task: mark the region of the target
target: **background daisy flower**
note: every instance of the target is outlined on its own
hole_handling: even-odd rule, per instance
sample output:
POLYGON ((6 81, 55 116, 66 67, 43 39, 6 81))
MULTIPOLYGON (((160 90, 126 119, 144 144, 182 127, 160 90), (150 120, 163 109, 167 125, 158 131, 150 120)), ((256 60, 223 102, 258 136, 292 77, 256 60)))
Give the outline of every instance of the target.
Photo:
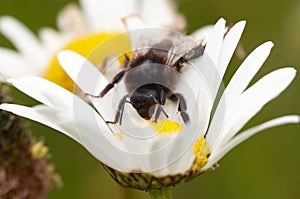
MULTIPOLYGON (((43 104, 31 108, 24 106, 8 104, 2 104, 0 108, 39 122, 62 132, 81 144, 101 162, 105 164, 114 179, 122 185, 144 190, 153 190, 174 185, 181 181, 190 179, 210 169, 229 151, 237 145, 251 136, 267 128, 289 123, 299 123, 300 118, 296 115, 284 116, 269 121, 241 132, 242 127, 255 115, 259 112, 264 105, 279 95, 291 82, 294 78, 296 73, 295 69, 287 67, 270 73, 259 80, 251 86, 247 86, 267 58, 273 45, 271 42, 266 42, 255 49, 243 62, 226 87, 213 115, 212 110, 218 89, 229 62, 241 36, 245 25, 244 21, 239 22, 230 29, 224 38, 225 26, 225 20, 220 19, 216 24, 207 39, 204 55, 191 61, 190 68, 188 62, 183 73, 191 84, 191 92, 197 95, 202 94, 196 101, 196 109, 198 109, 198 117, 191 117, 191 125, 184 129, 179 133, 172 132, 146 141, 139 139, 135 140, 133 135, 128 135, 126 131, 119 136, 119 132, 110 127, 106 122, 111 112, 109 104, 113 99, 113 95, 108 95, 100 100, 90 98, 93 107, 76 96, 60 87, 43 79, 34 77, 27 77, 9 80, 15 87, 39 101, 43 104), (189 72, 193 66, 200 70, 204 78, 195 77, 195 72, 189 72), (206 91, 202 86, 204 82, 208 86, 206 91)), ((59 60, 62 66, 83 92, 88 93, 94 92, 91 88, 97 88, 96 93, 102 90, 108 81, 87 59, 78 54, 71 51, 65 51, 59 54, 59 60), (83 74, 83 79, 79 78, 83 74)), ((130 30, 132 26, 141 25, 141 21, 135 18, 129 18, 126 24, 130 30)), ((159 133, 159 130, 151 130, 151 126, 144 128, 144 133, 150 135, 154 133, 159 133)), ((191 107, 186 113, 194 116, 191 107)), ((187 99, 193 98, 187 94, 187 99)), ((134 31, 129 33, 131 38, 134 31)))

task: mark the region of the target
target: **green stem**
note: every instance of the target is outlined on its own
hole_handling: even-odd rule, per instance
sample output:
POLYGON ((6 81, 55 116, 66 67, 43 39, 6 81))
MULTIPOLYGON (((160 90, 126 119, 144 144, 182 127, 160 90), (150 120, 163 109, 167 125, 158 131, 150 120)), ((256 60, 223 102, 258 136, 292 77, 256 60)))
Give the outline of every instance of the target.
POLYGON ((150 190, 149 192, 151 199, 170 199, 174 198, 172 196, 172 188, 170 187, 165 187, 167 188, 158 189, 150 190))

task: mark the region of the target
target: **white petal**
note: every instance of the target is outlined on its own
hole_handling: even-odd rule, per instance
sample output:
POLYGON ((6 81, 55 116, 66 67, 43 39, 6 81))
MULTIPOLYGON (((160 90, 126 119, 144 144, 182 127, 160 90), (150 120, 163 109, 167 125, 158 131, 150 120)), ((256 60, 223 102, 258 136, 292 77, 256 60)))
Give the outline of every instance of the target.
POLYGON ((198 68, 203 66, 204 62, 199 62, 197 66, 188 64, 183 68, 178 85, 175 91, 183 94, 187 103, 187 113, 196 121, 197 119, 199 127, 198 131, 199 131, 198 137, 202 136, 204 132, 206 132, 208 127, 211 113, 211 108, 213 103, 211 95, 211 91, 206 81, 206 76, 205 78, 198 69, 198 68))
POLYGON ((67 42, 71 40, 71 37, 69 37, 66 35, 64 35, 51 28, 42 28, 39 32, 39 37, 40 37, 42 41, 43 47, 48 54, 49 52, 49 55, 52 55, 58 51, 58 49, 62 48, 67 42))
POLYGON ((300 117, 295 115, 290 115, 292 116, 285 116, 278 118, 274 119, 259 125, 251 128, 241 133, 235 137, 227 144, 224 147, 217 151, 213 151, 207 163, 203 168, 203 170, 209 169, 212 166, 217 162, 226 154, 232 149, 239 144, 250 137, 256 134, 257 133, 269 128, 273 127, 290 123, 299 123, 300 121, 300 117))
MULTIPOLYGON (((170 175, 182 174, 186 172, 187 170, 191 168, 192 164, 195 160, 195 155, 192 150, 192 148, 187 148, 187 150, 174 162, 171 162, 175 159, 173 157, 169 157, 169 161, 173 164, 170 165, 168 169, 169 171, 163 175, 160 176, 165 176, 169 174, 170 175)), ((173 149, 176 150, 176 149, 177 148, 173 149)))
MULTIPOLYGON (((222 80, 227 67, 236 48, 241 37, 243 31, 245 27, 246 23, 245 21, 240 21, 231 28, 225 37, 223 42, 222 49, 220 55, 219 63, 217 67, 220 76, 219 80, 222 80)), ((218 85, 222 82, 220 82, 216 84, 218 85)))
POLYGON ((233 26, 227 34, 224 39, 225 29, 225 19, 220 19, 213 28, 211 25, 197 31, 190 36, 194 39, 200 40, 203 43, 207 43, 204 54, 202 60, 207 63, 200 67, 203 72, 203 74, 207 77, 207 81, 211 88, 213 102, 215 98, 227 67, 229 62, 238 43, 242 33, 245 26, 245 21, 238 22, 237 24, 233 26))
POLYGON ((167 171, 171 174, 175 175, 176 174, 181 174, 185 172, 191 167, 193 162, 195 159, 195 155, 193 151, 194 144, 199 140, 199 138, 203 136, 205 132, 204 133, 203 129, 207 128, 207 124, 201 121, 203 119, 199 117, 200 121, 200 122, 193 123, 194 117, 191 117, 191 122, 189 126, 184 127, 182 131, 179 133, 170 146, 171 149, 169 154, 168 155, 167 159, 169 166, 167 170, 166 169, 159 171, 158 170, 158 174, 166 174, 166 170, 167 171))
POLYGON ((168 156, 174 149, 174 139, 176 139, 176 135, 167 135, 165 136, 157 137, 153 143, 151 143, 150 153, 147 154, 147 158, 149 161, 149 165, 145 165, 150 169, 148 171, 153 173, 158 176, 164 176, 169 173, 169 167, 172 162, 171 161, 168 156))
POLYGON ((109 129, 105 121, 101 118, 97 112, 86 103, 78 97, 74 97, 74 106, 73 110, 74 118, 74 126, 75 126, 81 141, 84 147, 100 161, 109 166, 120 171, 131 172, 136 169, 136 165, 134 161, 133 154, 127 152, 121 140, 115 136, 113 132, 109 129))
POLYGON ((170 35, 171 31, 169 30, 163 29, 156 24, 151 24, 147 23, 141 18, 137 15, 131 15, 124 18, 123 21, 125 27, 129 36, 131 47, 131 49, 135 50, 140 49, 148 49, 158 42, 170 35))
POLYGON ((6 78, 17 77, 19 77, 25 75, 40 75, 39 70, 36 70, 30 63, 26 61, 26 59, 16 52, 15 51, 3 48, 0 47, 0 74, 6 78))
MULTIPOLYGON (((32 59, 31 61, 34 63, 42 63, 45 58, 42 47, 41 47, 40 43, 36 37, 29 29, 16 19, 12 17, 8 16, 5 16, 0 18, 0 30, 14 45, 19 51, 27 57, 32 59)), ((31 67, 40 67, 37 65, 35 65, 31 67)))
POLYGON ((215 25, 211 33, 208 37, 207 42, 207 44, 205 48, 205 51, 207 54, 211 59, 216 66, 218 66, 220 55, 221 52, 225 29, 225 25, 226 21, 222 18, 218 20, 218 21, 215 25))
POLYGON ((292 68, 283 68, 272 72, 262 78, 256 83, 244 92, 240 97, 229 110, 229 114, 227 115, 228 119, 225 125, 224 132, 228 129, 228 133, 221 135, 223 136, 222 140, 220 144, 222 145, 228 142, 248 121, 261 110, 263 106, 273 99, 277 97, 281 92, 285 90, 295 77, 296 73, 296 70, 292 68))
POLYGON ((81 88, 84 92, 93 94, 100 94, 95 91, 95 87, 97 82, 99 81, 103 82, 103 88, 108 82, 105 77, 101 74, 93 64, 84 57, 77 53, 73 51, 69 50, 65 50, 65 51, 60 52, 57 57, 60 64, 73 81, 81 88))
MULTIPOLYGON (((157 170, 154 174, 158 176, 171 175, 181 174, 187 171, 191 166, 195 158, 195 154, 193 152, 193 147, 200 137, 202 137, 204 133, 203 129, 206 129, 208 121, 202 121, 203 119, 202 117, 198 118, 190 113, 191 122, 188 126, 182 125, 182 130, 177 134, 173 137, 166 137, 171 140, 166 144, 160 140, 154 145, 158 146, 162 145, 166 147, 162 150, 160 150, 158 156, 152 156, 152 166, 155 165, 157 170), (162 165, 166 167, 157 167, 162 165)), ((198 107, 194 107, 195 110, 198 107)))
POLYGON ((56 130, 61 132, 70 137, 79 143, 81 143, 78 135, 74 126, 68 124, 73 120, 69 121, 67 121, 71 118, 68 118, 68 113, 60 110, 56 110, 43 105, 37 106, 32 108, 24 106, 12 104, 0 104, 0 109, 5 110, 26 118, 33 120, 50 127, 56 130))
POLYGON ((61 87, 49 81, 42 78, 32 76, 29 76, 20 78, 12 79, 7 80, 12 83, 16 88, 35 99, 49 106, 54 107, 67 107, 71 109, 73 105, 73 94, 61 87))
POLYGON ((148 28, 152 27, 154 27, 144 21, 140 16, 136 15, 130 15, 123 18, 123 22, 125 27, 127 31, 130 31, 138 29, 148 28))
MULTIPOLYGON (((168 162, 168 168, 157 171, 156 175, 164 176, 169 175, 183 174, 185 172, 190 168, 195 159, 195 155, 193 152, 193 143, 195 143, 195 139, 196 137, 190 137, 189 139, 185 138, 188 136, 184 136, 180 138, 179 138, 174 141, 173 147, 169 154, 166 160, 164 160, 168 162)), ((192 133, 187 131, 186 131, 185 133, 192 133)), ((194 136, 197 134, 195 132, 194 136)), ((183 133, 185 132, 180 132, 183 133)))
POLYGON ((157 176, 161 176, 181 174, 187 171, 191 166, 195 158, 192 148, 194 142, 195 144, 196 136, 197 132, 193 133, 194 132, 188 130, 184 130, 174 135, 166 135, 166 137, 162 137, 156 140, 158 141, 153 145, 152 154, 148 155, 151 161, 151 168, 153 173, 157 176))
POLYGON ((212 119, 209 131, 206 137, 208 143, 212 148, 218 140, 218 136, 220 139, 220 131, 224 128, 223 125, 226 121, 224 121, 225 116, 230 112, 229 108, 231 104, 236 103, 236 100, 246 88, 249 83, 254 76, 260 68, 265 60, 268 56, 273 45, 272 42, 266 42, 255 49, 246 59, 241 65, 231 80, 229 84, 226 88, 219 102, 215 113, 212 119))
POLYGON ((225 25, 226 21, 225 20, 221 18, 216 24, 213 29, 211 33, 208 37, 207 42, 203 56, 199 58, 192 61, 193 64, 197 66, 201 66, 202 67, 198 67, 202 74, 206 79, 207 84, 211 91, 212 100, 213 99, 214 99, 218 90, 221 79, 218 69, 218 65, 220 57, 225 29, 225 25))
MULTIPOLYGON (((108 83, 105 77, 97 70, 95 66, 84 57, 70 50, 59 52, 58 57, 59 62, 64 70, 79 87, 82 91, 89 94, 98 95, 104 88, 108 83)), ((114 109, 119 105, 115 105, 112 109, 112 103, 115 102, 113 99, 113 92, 110 91, 102 98, 97 99, 92 97, 88 97, 94 105, 102 116, 107 120, 113 120, 114 109)))
POLYGON ((87 18, 88 24, 91 29, 91 30, 98 31, 107 31, 122 30, 122 26, 121 19, 126 16, 130 14, 134 13, 136 4, 135 0, 109 0, 111 1, 103 0, 81 0, 80 2, 84 13, 87 18))
POLYGON ((79 98, 74 98, 74 109, 70 110, 61 108, 57 109, 50 108, 44 106, 40 106, 33 108, 25 107, 17 105, 5 104, 0 105, 1 109, 10 111, 21 116, 34 120, 57 130, 69 136, 81 144, 94 156, 100 161, 111 167, 120 171, 129 172, 137 168, 134 166, 136 166, 131 158, 131 154, 124 150, 121 141, 112 134, 103 120, 96 114, 94 110, 79 98))
POLYGON ((207 43, 207 39, 208 37, 211 33, 214 27, 214 25, 208 25, 203 27, 202 27, 199 29, 195 31, 190 35, 189 35, 192 39, 198 43, 202 43, 200 44, 205 45, 207 43))
POLYGON ((261 67, 269 55, 272 47, 273 47, 273 43, 271 42, 266 42, 255 49, 245 60, 241 65, 232 78, 229 83, 224 92, 226 93, 228 98, 226 99, 228 102, 233 101, 244 91, 252 79, 261 67))
POLYGON ((85 17, 84 17, 82 12, 79 8, 75 3, 71 3, 64 7, 64 8, 58 15, 57 20, 57 24, 60 31, 60 32, 67 33, 68 33, 75 36, 80 35, 87 33, 88 30, 85 17))
POLYGON ((176 9, 175 2, 171 0, 143 0, 140 4, 140 9, 137 10, 142 17, 143 18, 149 23, 172 28, 177 30, 180 31, 184 30, 185 26, 185 21, 183 17, 176 12, 176 9))

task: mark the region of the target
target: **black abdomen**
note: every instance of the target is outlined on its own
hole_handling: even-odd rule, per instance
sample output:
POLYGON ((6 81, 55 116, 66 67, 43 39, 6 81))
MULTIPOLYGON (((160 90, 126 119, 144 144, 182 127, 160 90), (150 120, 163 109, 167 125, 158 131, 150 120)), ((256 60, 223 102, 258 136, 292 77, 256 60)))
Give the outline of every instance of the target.
POLYGON ((179 76, 178 72, 169 66, 155 63, 150 63, 146 61, 146 62, 140 65, 130 69, 126 74, 124 80, 128 93, 130 94, 140 87, 146 88, 150 90, 154 85, 155 89, 160 87, 162 88, 166 88, 172 91, 176 88, 176 85, 178 81, 179 76))

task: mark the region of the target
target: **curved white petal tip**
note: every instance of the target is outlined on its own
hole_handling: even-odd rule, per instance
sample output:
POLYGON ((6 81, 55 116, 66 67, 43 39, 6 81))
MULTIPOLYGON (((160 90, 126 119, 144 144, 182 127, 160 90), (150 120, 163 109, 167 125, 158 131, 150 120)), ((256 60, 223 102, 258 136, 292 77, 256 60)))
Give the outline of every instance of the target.
POLYGON ((0 104, 0 108, 1 110, 5 110, 6 112, 6 104, 0 104))
POLYGON ((89 61, 85 57, 74 51, 70 50, 65 50, 60 52, 59 52, 57 56, 58 60, 59 63, 62 67, 75 82, 77 77, 80 70, 80 69, 85 63, 89 63, 89 61), (76 66, 78 67, 75 67, 76 66))
POLYGON ((295 78, 297 71, 295 68, 291 67, 284 67, 286 68, 282 68, 275 71, 280 71, 282 72, 282 76, 286 75, 287 76, 291 79, 291 81, 295 78))
POLYGON ((216 21, 215 26, 218 24, 226 24, 226 20, 223 18, 219 18, 217 22, 216 21))
POLYGON ((63 61, 79 55, 80 56, 77 52, 70 50, 64 50, 60 52, 57 54, 58 61, 62 61, 63 63, 63 61))
POLYGON ((123 18, 122 21, 127 31, 137 29, 146 28, 150 26, 138 15, 134 14, 128 16, 123 18))
POLYGON ((3 26, 7 24, 7 23, 11 23, 17 20, 13 17, 8 15, 4 15, 6 16, 1 16, 0 19, 0 31, 3 27, 3 26))
MULTIPOLYGON (((57 58, 59 63, 65 71, 69 72, 69 70, 67 70, 71 67, 74 68, 74 64, 78 65, 82 65, 86 62, 88 61, 85 57, 78 53, 74 51, 70 50, 65 50, 58 53, 57 58)), ((70 71, 72 71, 71 69, 70 71)))
POLYGON ((268 41, 263 44, 263 45, 267 47, 265 48, 271 48, 269 49, 273 48, 274 44, 272 41, 268 41))
POLYGON ((15 82, 19 80, 17 79, 21 79, 19 78, 10 78, 6 80, 8 82, 12 84, 13 86, 15 82))

